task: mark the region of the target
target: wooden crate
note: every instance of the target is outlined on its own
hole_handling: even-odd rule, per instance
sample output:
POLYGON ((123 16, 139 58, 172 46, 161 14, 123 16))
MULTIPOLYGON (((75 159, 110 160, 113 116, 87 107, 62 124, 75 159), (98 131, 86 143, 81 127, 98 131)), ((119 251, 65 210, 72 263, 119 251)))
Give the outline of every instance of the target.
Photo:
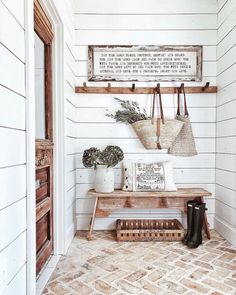
POLYGON ((184 229, 181 223, 177 219, 167 220, 122 220, 118 219, 116 225, 117 241, 179 241, 183 239, 184 235, 184 229))

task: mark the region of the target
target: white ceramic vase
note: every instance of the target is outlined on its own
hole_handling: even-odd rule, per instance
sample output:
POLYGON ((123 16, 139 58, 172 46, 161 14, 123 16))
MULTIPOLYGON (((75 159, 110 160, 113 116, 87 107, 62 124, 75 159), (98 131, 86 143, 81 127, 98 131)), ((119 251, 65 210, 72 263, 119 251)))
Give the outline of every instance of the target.
POLYGON ((96 192, 105 193, 110 193, 114 191, 114 173, 113 168, 109 167, 109 168, 105 165, 97 165, 95 171, 95 190, 96 192))

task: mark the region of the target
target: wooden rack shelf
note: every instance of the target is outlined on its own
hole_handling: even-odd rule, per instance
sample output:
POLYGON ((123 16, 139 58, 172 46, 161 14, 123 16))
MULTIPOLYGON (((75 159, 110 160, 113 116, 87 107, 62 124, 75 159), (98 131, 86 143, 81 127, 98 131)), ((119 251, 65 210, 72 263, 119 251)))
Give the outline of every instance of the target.
MULTIPOLYGON (((88 86, 76 87, 75 90, 76 93, 93 94, 152 94, 155 88, 156 87, 135 87, 135 84, 132 84, 132 87, 110 87, 112 86, 104 87, 90 87, 88 86)), ((184 87, 185 91, 185 93, 217 93, 217 87, 215 86, 209 86, 209 82, 205 86, 201 87, 184 87)), ((162 94, 176 94, 179 87, 161 87, 160 89, 162 94)))

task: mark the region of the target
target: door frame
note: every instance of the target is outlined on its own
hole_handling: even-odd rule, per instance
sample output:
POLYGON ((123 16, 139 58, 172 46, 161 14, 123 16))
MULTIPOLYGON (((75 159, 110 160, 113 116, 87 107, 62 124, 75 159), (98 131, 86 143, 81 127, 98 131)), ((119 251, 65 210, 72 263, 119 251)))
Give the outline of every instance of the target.
MULTIPOLYGON (((52 90, 53 94, 52 98, 53 110, 53 134, 54 142, 53 165, 54 176, 53 185, 53 205, 54 241, 54 255, 65 254, 66 250, 65 194, 65 136, 65 118, 64 114, 65 110, 64 91, 64 38, 63 23, 61 18, 53 1, 49 0, 40 0, 41 4, 48 16, 53 27, 54 37, 52 48, 52 66, 53 82, 52 90)), ((34 44, 34 9, 33 0, 25 0, 25 38, 26 72, 26 155, 27 178, 26 182, 27 190, 27 214, 26 218, 27 226, 27 239, 26 243, 27 251, 27 263, 26 267, 27 271, 27 294, 36 294, 36 237, 35 190, 35 106, 34 83, 34 46, 31 45, 34 44)))

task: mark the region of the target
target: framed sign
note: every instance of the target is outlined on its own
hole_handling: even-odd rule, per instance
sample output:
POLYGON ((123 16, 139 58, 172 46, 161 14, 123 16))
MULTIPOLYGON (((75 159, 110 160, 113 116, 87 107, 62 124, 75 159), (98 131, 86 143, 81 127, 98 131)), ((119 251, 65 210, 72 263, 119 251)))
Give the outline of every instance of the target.
POLYGON ((88 75, 90 81, 202 81, 202 46, 89 46, 88 49, 88 75))

